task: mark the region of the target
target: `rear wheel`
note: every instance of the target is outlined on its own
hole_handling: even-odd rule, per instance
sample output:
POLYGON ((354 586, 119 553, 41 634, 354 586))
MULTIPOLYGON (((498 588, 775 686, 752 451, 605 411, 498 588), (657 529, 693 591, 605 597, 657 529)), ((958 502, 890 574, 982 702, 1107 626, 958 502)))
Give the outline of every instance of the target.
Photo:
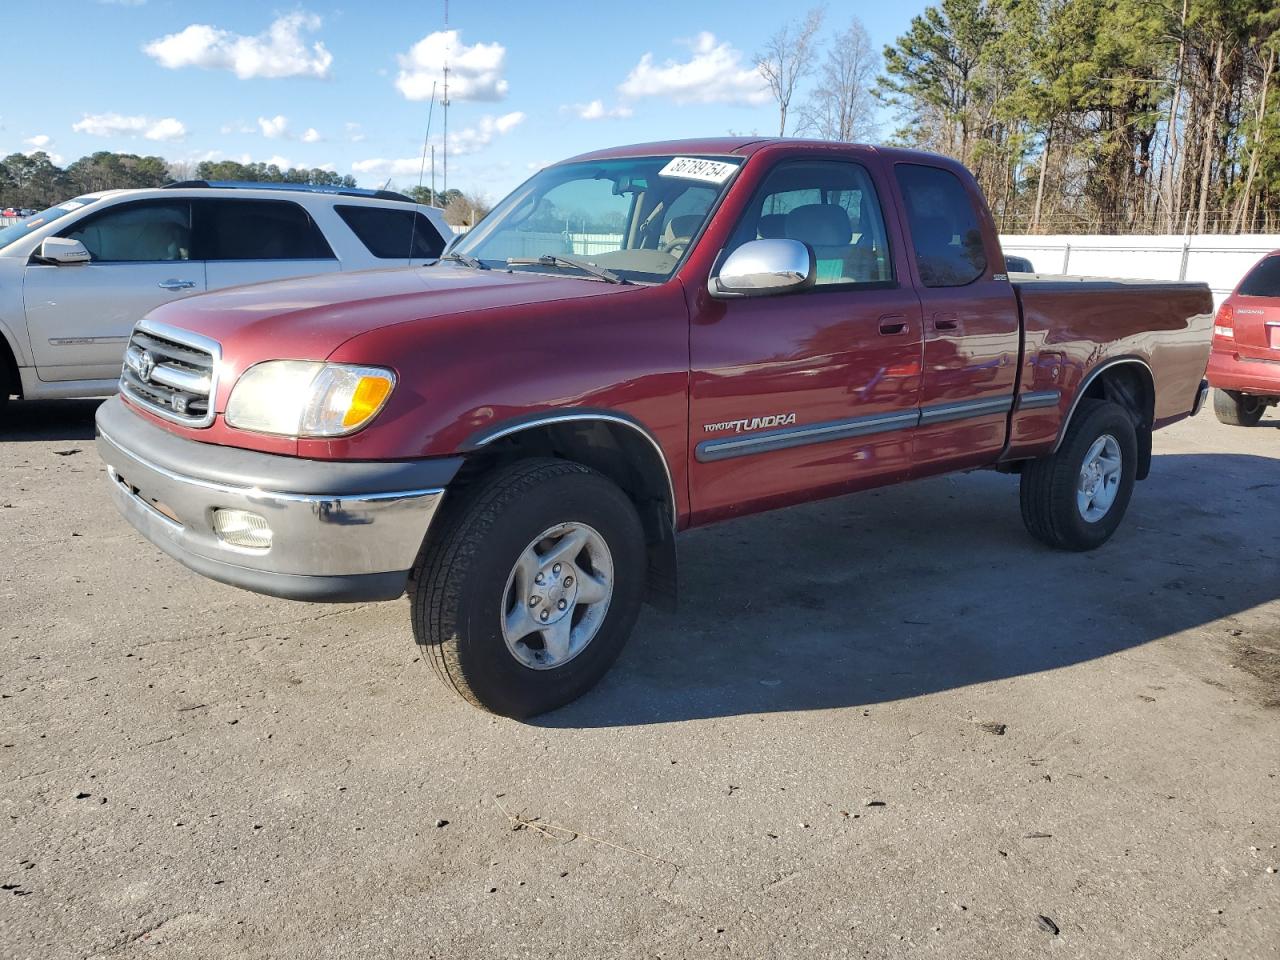
POLYGON ((469 702, 496 713, 518 718, 540 714, 571 702, 592 687, 615 661, 633 628, 644 592, 645 542, 641 523, 632 502, 617 486, 595 471, 571 462, 539 459, 520 462, 491 476, 457 502, 427 539, 410 582, 413 631, 439 678, 469 702))
POLYGON ((1081 551, 1097 548, 1110 538, 1121 521, 1130 499, 1136 475, 1137 449, 1135 426, 1129 413, 1116 403, 1088 398, 1081 402, 1056 454, 1026 463, 1021 475, 1020 499, 1024 523, 1029 532, 1042 542, 1059 549, 1081 551))
POLYGON ((1214 414, 1220 422, 1227 425, 1252 427, 1259 423, 1267 406, 1267 399, 1215 388, 1214 393, 1214 414))
POLYGON ((11 368, 4 343, 0 340, 0 415, 3 413, 12 393, 18 389, 13 379, 11 368))

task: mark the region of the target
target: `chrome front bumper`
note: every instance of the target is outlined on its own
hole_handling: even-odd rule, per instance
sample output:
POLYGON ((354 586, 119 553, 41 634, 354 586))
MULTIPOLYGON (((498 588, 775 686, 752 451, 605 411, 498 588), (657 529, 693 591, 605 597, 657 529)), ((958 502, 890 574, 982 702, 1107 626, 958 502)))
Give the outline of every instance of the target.
POLYGON ((174 435, 129 410, 117 396, 101 406, 98 415, 98 450, 107 467, 110 493, 119 511, 149 540, 188 567, 215 580, 265 594, 292 599, 339 602, 392 599, 403 593, 409 572, 442 499, 445 485, 461 463, 455 459, 386 463, 310 461, 194 442, 174 435), (263 518, 271 530, 271 545, 265 549, 237 546, 223 540, 214 529, 213 514, 219 509, 249 511, 263 518))

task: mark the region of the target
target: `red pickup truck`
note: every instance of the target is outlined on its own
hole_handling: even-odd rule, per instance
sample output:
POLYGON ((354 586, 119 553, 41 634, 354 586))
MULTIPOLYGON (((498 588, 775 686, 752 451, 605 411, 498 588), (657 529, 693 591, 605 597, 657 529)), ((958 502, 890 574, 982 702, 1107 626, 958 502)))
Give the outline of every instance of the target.
POLYGON ((98 409, 99 447, 118 509, 159 548, 207 577, 275 596, 320 601, 388 600, 409 592, 413 632, 442 679, 477 706, 521 717, 561 706, 591 688, 621 651, 643 602, 675 603, 677 531, 727 518, 946 472, 984 467, 1020 475, 1022 517, 1031 534, 1055 548, 1089 550, 1109 539, 1151 462, 1151 431, 1193 414, 1204 400, 1213 301, 1203 284, 1008 277, 992 220, 974 180, 962 166, 938 156, 893 149, 793 140, 712 139, 632 146, 591 153, 542 170, 509 195, 437 265, 249 286, 167 304, 139 323, 129 344, 119 395, 98 409))

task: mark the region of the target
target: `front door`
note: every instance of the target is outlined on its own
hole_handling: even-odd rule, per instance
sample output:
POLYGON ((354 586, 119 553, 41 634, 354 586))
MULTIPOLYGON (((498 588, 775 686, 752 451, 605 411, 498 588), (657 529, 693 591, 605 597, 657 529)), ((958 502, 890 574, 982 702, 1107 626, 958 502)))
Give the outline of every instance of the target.
POLYGON ((899 283, 894 254, 901 242, 895 227, 886 224, 874 175, 858 162, 795 159, 770 171, 743 213, 720 259, 750 239, 778 237, 802 241, 814 249, 818 283, 809 290, 768 297, 725 299, 698 296, 691 326, 691 439, 690 498, 696 523, 904 478, 911 466, 911 444, 920 380, 922 334, 919 301, 910 283, 899 283))
POLYGON ((134 324, 152 309, 172 300, 205 290, 205 263, 191 259, 191 214, 188 200, 146 200, 119 204, 80 221, 60 235, 81 241, 92 255, 90 263, 53 266, 32 262, 26 268, 23 291, 30 338, 39 378, 44 381, 113 380, 119 377, 126 343, 134 324))

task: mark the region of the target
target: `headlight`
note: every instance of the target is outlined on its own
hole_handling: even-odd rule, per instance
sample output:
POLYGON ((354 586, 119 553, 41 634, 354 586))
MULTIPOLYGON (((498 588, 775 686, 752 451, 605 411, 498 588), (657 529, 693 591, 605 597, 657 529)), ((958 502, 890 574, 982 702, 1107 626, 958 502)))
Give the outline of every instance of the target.
POLYGON ((353 433, 372 419, 384 406, 395 384, 395 374, 387 369, 321 362, 288 360, 259 363, 245 371, 232 390, 225 413, 226 422, 235 428, 280 435, 306 437, 332 437, 353 433))

